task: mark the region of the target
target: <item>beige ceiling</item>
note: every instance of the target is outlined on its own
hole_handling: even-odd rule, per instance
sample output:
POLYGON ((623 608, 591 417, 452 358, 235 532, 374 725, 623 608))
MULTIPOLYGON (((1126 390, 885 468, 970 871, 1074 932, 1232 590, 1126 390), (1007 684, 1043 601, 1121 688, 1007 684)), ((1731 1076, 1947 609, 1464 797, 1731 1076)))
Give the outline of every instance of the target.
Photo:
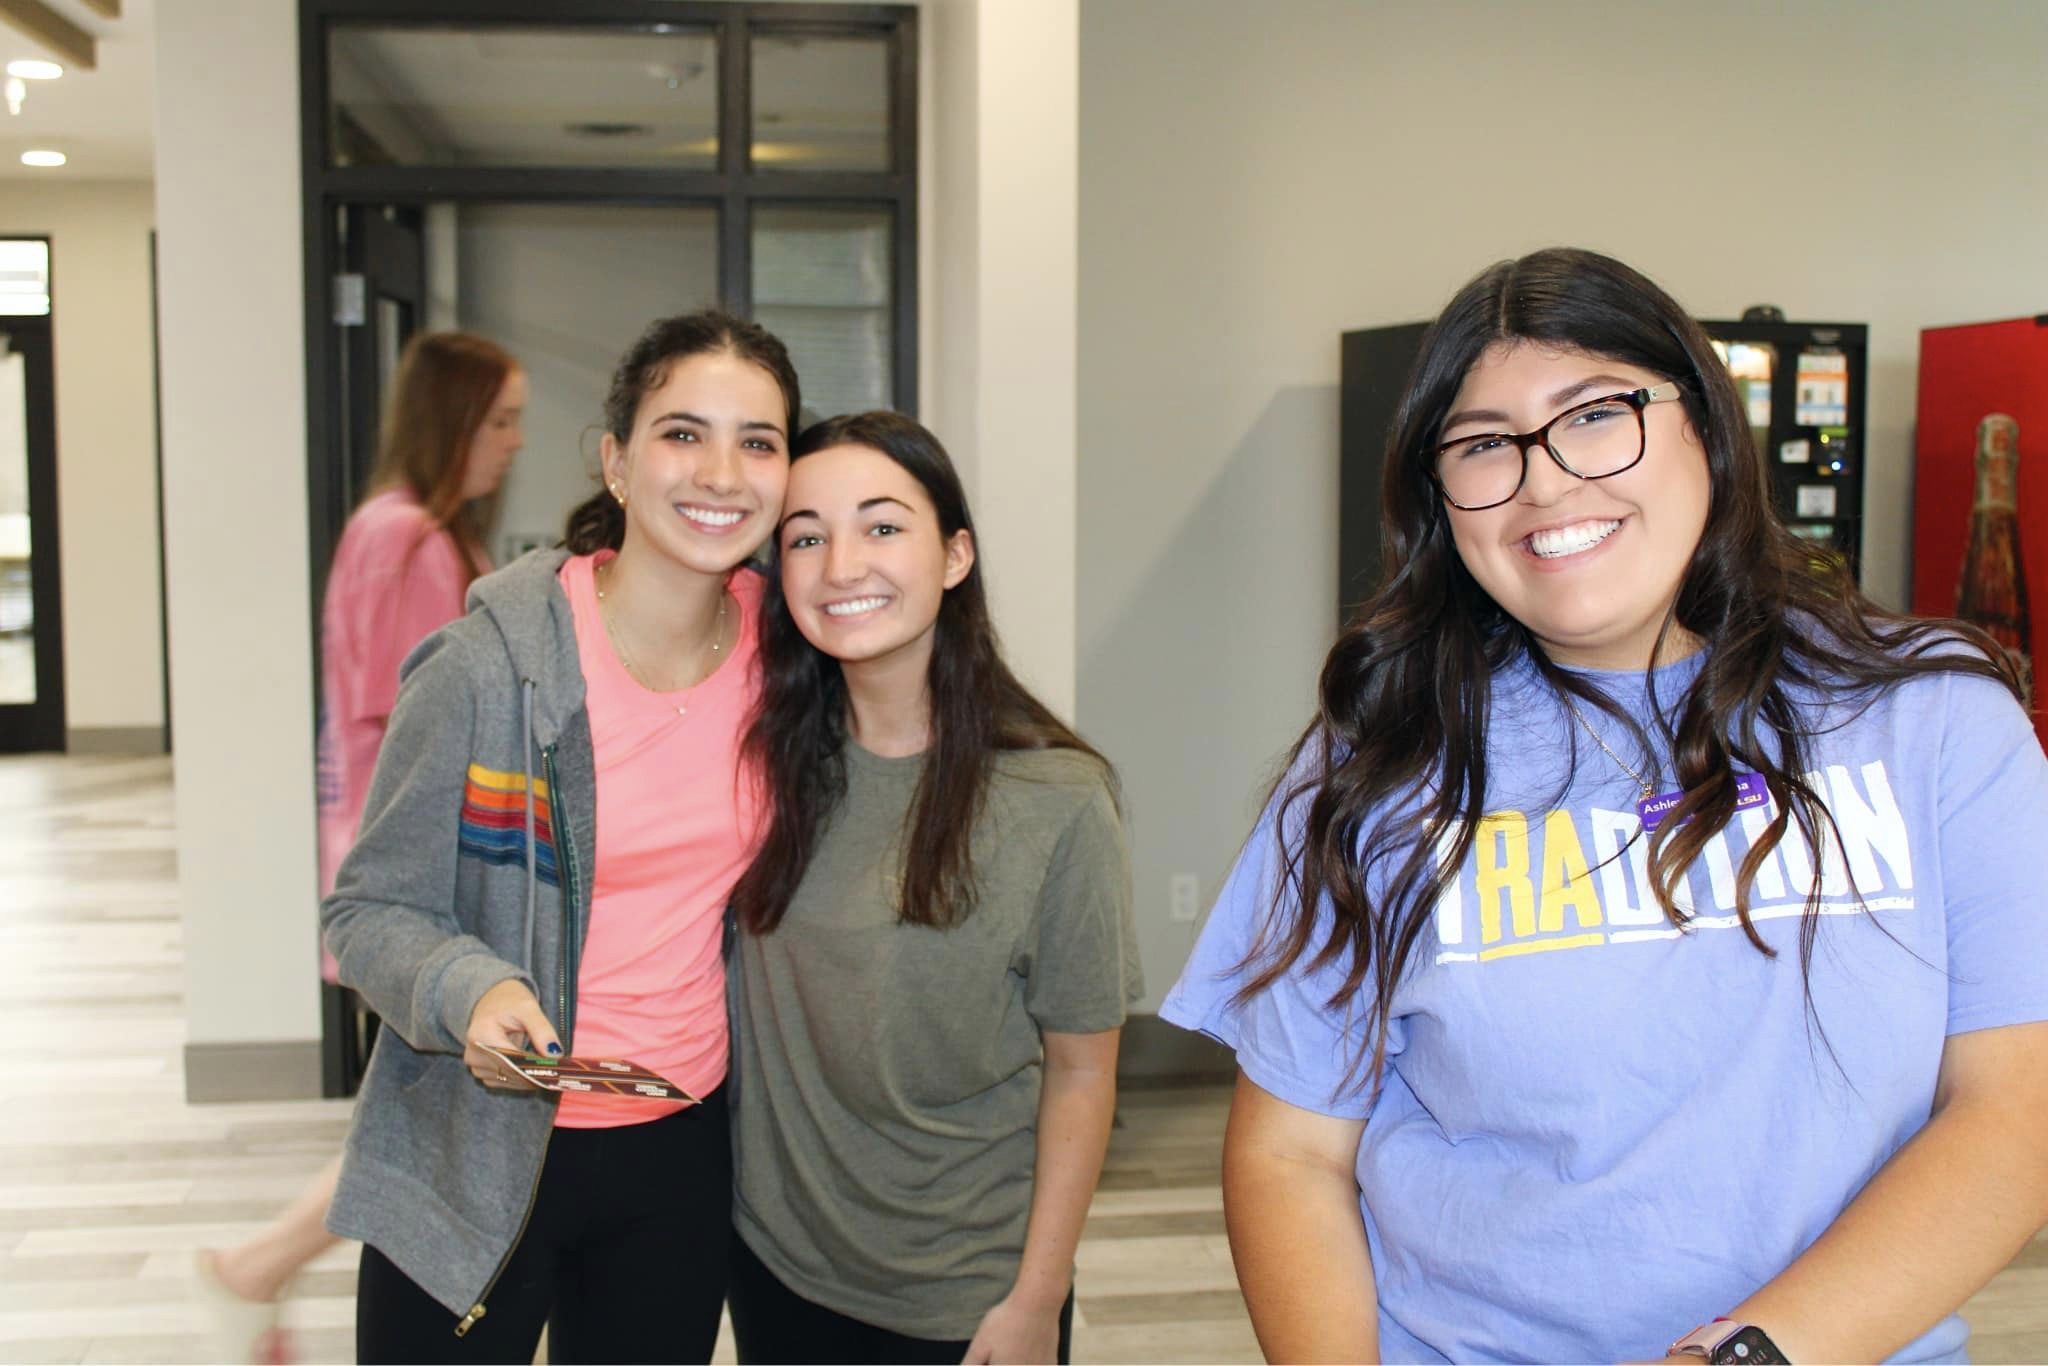
MULTIPOLYGON (((22 115, 10 117, 0 103, 0 180, 145 180, 153 178, 154 75, 153 0, 124 0, 120 20, 105 20, 81 0, 42 0, 47 6, 97 38, 97 69, 89 71, 70 69, 57 81, 31 82, 22 115), (21 166, 20 153, 31 148, 55 148, 70 158, 64 168, 40 169, 21 166)), ((0 20, 0 65, 23 57, 62 60, 0 20)))

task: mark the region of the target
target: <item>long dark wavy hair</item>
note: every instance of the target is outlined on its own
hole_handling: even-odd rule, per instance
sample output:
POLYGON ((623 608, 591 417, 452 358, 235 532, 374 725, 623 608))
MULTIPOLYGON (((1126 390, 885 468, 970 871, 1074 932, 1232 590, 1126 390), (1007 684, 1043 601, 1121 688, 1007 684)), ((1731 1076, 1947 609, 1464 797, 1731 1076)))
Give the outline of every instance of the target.
MULTIPOLYGON (((729 354, 762 367, 776 381, 785 401, 785 433, 796 433, 801 400, 798 376, 783 342, 762 326, 718 310, 707 310, 653 321, 618 362, 604 404, 604 428, 623 446, 629 439, 641 400, 664 383, 673 364, 700 354, 729 354)), ((572 554, 587 555, 603 549, 618 550, 622 544, 626 525, 625 510, 608 489, 601 487, 570 513, 562 540, 572 554)))
MULTIPOLYGON (((1345 968, 1333 1010, 1370 997, 1351 1074, 1358 1089, 1380 1083, 1393 1000, 1439 899, 1458 874, 1488 803, 1487 741, 1494 675, 1523 659, 1558 697, 1606 712, 1650 755, 1670 751, 1684 796, 1649 841, 1651 891, 1669 923, 1683 928, 1690 916, 1677 904, 1688 867, 1735 813, 1737 772, 1763 774, 1777 812, 1738 870, 1736 915, 1753 946, 1774 954, 1750 919, 1752 880, 1794 823, 1813 849, 1838 832, 1820 794, 1808 781, 1817 695, 1865 706, 1887 686, 1943 670, 1993 679, 2025 699, 2017 665, 1983 633, 1962 623, 1908 618, 1879 608, 1858 590, 1845 564, 1791 534, 1773 512, 1765 471, 1732 380, 1700 326, 1656 285, 1618 260, 1561 247, 1492 266, 1463 287, 1427 333, 1395 418, 1384 465, 1382 586, 1357 611, 1328 655, 1319 679, 1319 707, 1269 796, 1281 869, 1271 912, 1246 961, 1244 1000, 1305 959, 1310 970, 1345 968), (1668 705, 1656 696, 1654 668, 1647 674, 1657 739, 1589 682, 1553 663, 1532 633, 1490 598, 1460 560, 1432 473, 1440 428, 1468 372, 1490 346, 1526 341, 1637 365, 1680 385, 1686 419, 1704 446, 1710 487, 1707 521, 1651 656, 1657 660, 1675 627, 1704 644, 1698 676, 1668 705)), ((1800 926, 1801 972, 1807 983, 1820 916, 1819 857, 1800 926)))
MULTIPOLYGON (((955 925, 972 911, 977 896, 970 840, 1000 751, 1060 748, 1092 758, 1114 788, 1114 773, 1107 761, 1031 694, 1004 663, 988 607, 978 552, 966 576, 941 598, 927 675, 931 739, 905 821, 898 915, 902 923, 941 927, 955 925)), ((840 665, 801 636, 773 571, 769 574, 761 620, 762 698, 744 741, 744 757, 763 782, 771 816, 763 844, 731 895, 739 923, 751 933, 771 933, 780 922, 809 865, 825 820, 845 793, 844 749, 848 736, 848 693, 840 665)), ((917 480, 932 503, 944 538, 974 527, 959 476, 939 441, 917 421, 893 412, 877 411, 830 418, 805 430, 792 447, 791 462, 840 445, 868 447, 891 460, 917 480)))

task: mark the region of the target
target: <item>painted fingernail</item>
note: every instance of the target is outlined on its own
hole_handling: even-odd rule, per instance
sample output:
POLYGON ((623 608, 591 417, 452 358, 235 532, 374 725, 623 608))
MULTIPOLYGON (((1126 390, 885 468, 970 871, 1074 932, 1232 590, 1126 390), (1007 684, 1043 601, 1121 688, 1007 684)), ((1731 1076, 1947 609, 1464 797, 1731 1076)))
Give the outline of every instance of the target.
POLYGON ((550 1043, 547 1047, 547 1052, 551 1055, 560 1055, 562 1051, 560 1043, 550 1043))

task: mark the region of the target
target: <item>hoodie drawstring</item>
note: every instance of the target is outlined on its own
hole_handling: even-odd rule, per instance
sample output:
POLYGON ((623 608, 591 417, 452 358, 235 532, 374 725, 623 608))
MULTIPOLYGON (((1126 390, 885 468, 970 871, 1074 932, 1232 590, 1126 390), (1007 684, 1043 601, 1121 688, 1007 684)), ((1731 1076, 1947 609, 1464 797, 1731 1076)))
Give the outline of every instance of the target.
POLYGON ((531 678, 522 682, 524 727, 525 800, 524 807, 525 858, 527 883, 524 968, 530 975, 534 970, 538 890, 533 756, 534 738, 534 707, 535 685, 531 678))

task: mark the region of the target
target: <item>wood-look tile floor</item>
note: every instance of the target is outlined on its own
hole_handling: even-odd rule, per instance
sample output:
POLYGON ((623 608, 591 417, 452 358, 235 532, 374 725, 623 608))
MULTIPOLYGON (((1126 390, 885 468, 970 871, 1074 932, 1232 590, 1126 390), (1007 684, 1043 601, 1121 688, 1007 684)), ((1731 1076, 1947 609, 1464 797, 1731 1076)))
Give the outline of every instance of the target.
MULTIPOLYGON (((182 939, 177 900, 170 761, 162 759, 0 758, 0 989, 8 1003, 5 1033, 13 1079, 0 1136, 0 1362, 194 1362, 208 1359, 185 1279, 192 1250, 234 1241, 261 1226, 338 1147, 348 1122, 346 1101, 194 1106, 183 1101, 182 939)), ((1225 1244, 1217 1170, 1226 1092, 1218 1086, 1125 1090, 1107 1168, 1080 1248, 1075 1360, 1106 1362, 1226 1362, 1258 1360, 1225 1244)), ((1978 1362, 2048 1361, 2048 1239, 2038 1239, 1965 1310, 1975 1328, 1970 1350, 1978 1362)), ((320 1259, 302 1278, 285 1312, 305 1362, 351 1361, 355 1247, 346 1245, 320 1259)))

